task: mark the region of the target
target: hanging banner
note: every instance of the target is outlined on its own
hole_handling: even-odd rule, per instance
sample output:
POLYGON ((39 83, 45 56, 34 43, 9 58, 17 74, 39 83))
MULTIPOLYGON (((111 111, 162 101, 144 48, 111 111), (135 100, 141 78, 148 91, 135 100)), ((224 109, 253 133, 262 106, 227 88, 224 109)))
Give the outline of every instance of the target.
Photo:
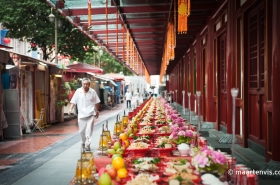
POLYGON ((178 33, 181 34, 186 34, 187 32, 188 27, 187 26, 187 18, 190 14, 190 0, 178 0, 178 33))
POLYGON ((91 27, 91 0, 88 0, 88 31, 91 27))

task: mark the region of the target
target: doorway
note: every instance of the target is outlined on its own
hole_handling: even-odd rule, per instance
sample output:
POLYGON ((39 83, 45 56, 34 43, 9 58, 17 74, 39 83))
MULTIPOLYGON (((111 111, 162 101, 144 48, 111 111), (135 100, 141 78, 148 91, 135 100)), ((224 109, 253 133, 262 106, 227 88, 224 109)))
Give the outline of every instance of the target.
POLYGON ((246 45, 247 55, 245 59, 245 71, 247 74, 245 80, 246 83, 245 90, 247 97, 246 107, 247 109, 247 120, 248 124, 247 131, 247 138, 265 147, 266 131, 267 125, 266 114, 262 106, 266 103, 265 80, 265 18, 265 5, 266 4, 262 3, 256 7, 249 12, 247 18, 247 36, 246 45))

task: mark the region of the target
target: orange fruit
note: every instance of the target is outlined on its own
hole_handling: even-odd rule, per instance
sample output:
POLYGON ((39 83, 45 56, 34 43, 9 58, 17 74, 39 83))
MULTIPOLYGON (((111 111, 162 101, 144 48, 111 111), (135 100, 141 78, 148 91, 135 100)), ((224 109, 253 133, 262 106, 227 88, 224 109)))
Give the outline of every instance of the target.
POLYGON ((115 157, 112 161, 112 166, 116 169, 118 170, 124 167, 125 165, 125 163, 122 157, 115 157))
POLYGON ((129 144, 129 140, 125 140, 122 142, 124 142, 126 147, 128 147, 130 143, 129 144))
POLYGON ((123 140, 127 140, 128 137, 126 133, 121 133, 119 136, 119 138, 123 140))
POLYGON ((120 168, 117 172, 117 176, 120 178, 126 178, 128 174, 127 170, 125 169, 127 168, 120 168))

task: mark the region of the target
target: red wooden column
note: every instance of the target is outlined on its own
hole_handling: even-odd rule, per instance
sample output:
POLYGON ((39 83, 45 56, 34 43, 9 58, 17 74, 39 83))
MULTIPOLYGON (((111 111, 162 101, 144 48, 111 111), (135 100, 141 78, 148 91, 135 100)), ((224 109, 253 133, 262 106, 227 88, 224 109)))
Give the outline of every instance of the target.
POLYGON ((194 57, 194 48, 195 47, 191 46, 190 53, 190 58, 189 63, 190 61, 189 69, 190 67, 190 90, 189 88, 188 92, 192 92, 191 93, 190 99, 191 109, 189 110, 194 111, 194 82, 193 84, 194 79, 194 75, 195 75, 193 71, 194 71, 193 63, 194 57))
POLYGON ((228 1, 227 8, 227 29, 226 38, 227 36, 226 43, 226 49, 227 53, 226 58, 226 66, 227 80, 226 78, 227 84, 227 129, 227 133, 231 134, 232 132, 232 102, 231 89, 233 86, 234 77, 233 76, 235 73, 233 69, 235 58, 235 52, 234 47, 235 49, 234 42, 235 38, 234 36, 235 28, 234 30, 235 17, 234 13, 235 1, 228 1))
POLYGON ((280 116, 279 112, 280 108, 280 88, 279 84, 280 74, 280 37, 279 33, 280 27, 279 21, 280 23, 280 11, 279 13, 280 5, 280 1, 278 0, 273 0, 272 22, 272 76, 272 111, 273 109, 272 118, 272 160, 276 161, 280 161, 280 145, 279 141, 280 125, 280 116))
POLYGON ((214 76, 217 74, 213 74, 213 55, 214 51, 212 46, 214 42, 213 42, 212 23, 211 18, 209 18, 208 21, 207 35, 206 58, 206 67, 207 79, 205 83, 206 89, 206 113, 206 121, 216 122, 216 114, 215 116, 216 111, 216 107, 214 103, 214 92, 213 88, 214 76))

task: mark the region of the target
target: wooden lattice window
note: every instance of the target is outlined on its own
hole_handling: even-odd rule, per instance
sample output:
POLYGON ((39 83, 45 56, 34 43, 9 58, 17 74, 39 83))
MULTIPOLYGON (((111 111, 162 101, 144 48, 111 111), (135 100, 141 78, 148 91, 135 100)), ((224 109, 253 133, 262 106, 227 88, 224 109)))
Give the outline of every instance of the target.
POLYGON ((252 89, 257 89, 264 88, 265 82, 264 64, 265 60, 265 40, 264 27, 265 29, 264 23, 265 25, 264 9, 262 9, 259 14, 255 14, 254 16, 250 17, 249 24, 249 62, 250 66, 249 67, 249 88, 252 89))

